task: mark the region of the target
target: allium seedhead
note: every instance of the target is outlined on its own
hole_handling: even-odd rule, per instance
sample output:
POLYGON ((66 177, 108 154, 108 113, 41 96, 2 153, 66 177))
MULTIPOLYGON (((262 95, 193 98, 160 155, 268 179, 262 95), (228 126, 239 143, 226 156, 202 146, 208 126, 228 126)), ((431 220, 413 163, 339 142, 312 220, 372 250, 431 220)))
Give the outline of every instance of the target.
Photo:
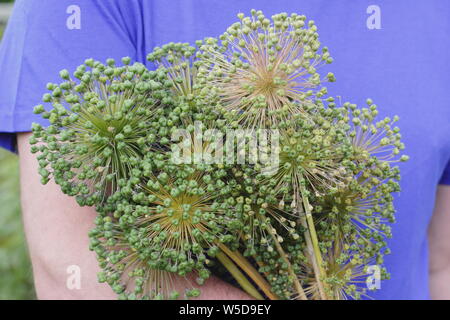
POLYGON ((142 249, 142 245, 137 242, 141 233, 129 229, 125 229, 108 221, 109 217, 103 217, 96 219, 96 227, 90 233, 91 244, 90 249, 96 252, 100 267, 102 270, 98 275, 98 282, 109 284, 120 299, 126 299, 130 300, 141 299, 145 300, 150 299, 156 300, 165 299, 189 298, 191 290, 196 289, 192 280, 187 277, 180 277, 172 270, 167 272, 164 267, 160 268, 147 264, 147 258, 151 256, 149 253, 142 249))
POLYGON ((338 299, 357 298, 370 295, 366 289, 358 284, 367 278, 366 266, 376 265, 380 267, 381 279, 385 279, 389 276, 382 266, 384 255, 390 252, 386 245, 386 239, 392 236, 389 224, 395 221, 394 215, 395 211, 393 194, 400 191, 399 181, 400 177, 398 168, 390 165, 402 159, 398 152, 405 147, 400 141, 400 136, 398 128, 391 129, 391 119, 374 122, 377 114, 376 108, 370 100, 370 109, 358 109, 355 105, 344 103, 344 114, 347 121, 352 122, 348 127, 348 135, 353 150, 347 158, 348 164, 347 169, 354 178, 344 186, 339 186, 330 190, 327 195, 314 198, 318 234, 321 241, 328 272, 329 280, 334 291, 333 296, 338 299))
POLYGON ((355 104, 345 103, 346 113, 348 120, 352 122, 353 130, 349 133, 353 146, 356 161, 361 161, 366 160, 371 157, 376 157, 380 160, 393 162, 404 161, 408 160, 406 155, 400 157, 399 154, 405 147, 401 140, 400 128, 392 126, 399 120, 398 115, 391 118, 387 117, 382 120, 375 121, 378 114, 377 107, 371 99, 367 99, 368 108, 358 109, 355 104))
POLYGON ((219 91, 225 113, 247 127, 272 128, 282 121, 289 118, 293 115, 303 112, 304 105, 325 94, 327 89, 320 87, 322 80, 335 80, 331 73, 322 79, 316 69, 324 63, 332 61, 327 48, 322 48, 322 53, 319 53, 320 43, 318 39, 317 29, 313 21, 306 22, 305 17, 295 14, 289 16, 285 13, 274 15, 271 21, 265 17, 261 11, 253 11, 251 17, 241 17, 240 21, 230 26, 224 34, 220 36, 220 40, 208 37, 201 46, 198 56, 202 66, 201 74, 211 86, 216 87, 219 91))
POLYGON ((315 194, 321 194, 326 193, 332 188, 345 183, 348 178, 345 159, 351 151, 351 147, 345 133, 345 127, 341 120, 341 110, 325 108, 323 104, 316 104, 314 109, 309 110, 306 117, 298 117, 291 123, 291 127, 281 134, 279 152, 280 162, 278 170, 270 180, 274 187, 288 193, 300 195, 301 185, 315 194))
POLYGON ((64 81, 58 85, 50 83, 47 87, 52 92, 44 95, 43 100, 52 104, 53 109, 47 112, 41 104, 34 109, 51 123, 46 129, 37 124, 33 124, 33 135, 30 141, 34 146, 33 151, 39 152, 38 158, 41 169, 42 182, 46 183, 52 176, 61 187, 62 191, 77 198, 81 205, 93 205, 105 200, 105 195, 117 190, 117 180, 129 177, 131 160, 141 158, 154 134, 151 123, 164 112, 160 102, 165 96, 160 80, 155 72, 149 72, 142 64, 136 63, 130 66, 116 67, 113 60, 108 60, 108 66, 88 58, 85 64, 76 69, 73 80, 65 69, 60 73, 64 81))
POLYGON ((368 273, 364 271, 365 266, 376 265, 383 271, 380 280, 386 279, 387 275, 383 266, 383 256, 390 252, 386 245, 386 238, 392 237, 389 223, 394 222, 394 210, 392 193, 398 191, 398 184, 392 180, 388 180, 386 184, 376 183, 372 177, 365 180, 361 178, 356 180, 345 188, 330 194, 318 200, 316 209, 318 234, 325 252, 325 261, 334 292, 335 299, 359 298, 369 294, 364 286, 359 285, 366 280, 368 273))
POLYGON ((197 71, 193 63, 193 59, 195 56, 196 49, 187 43, 170 43, 164 45, 161 47, 155 47, 152 53, 148 54, 147 60, 154 62, 160 71, 167 73, 167 80, 169 83, 172 90, 178 95, 193 99, 199 88, 196 82, 196 75, 197 71))
POLYGON ((231 170, 232 176, 229 181, 229 185, 233 187, 233 196, 225 200, 226 204, 231 208, 231 214, 237 218, 236 220, 241 222, 239 229, 241 235, 241 239, 245 244, 247 254, 251 255, 256 253, 255 247, 269 247, 272 242, 272 237, 276 237, 279 242, 284 242, 284 237, 288 237, 298 240, 299 236, 296 229, 296 217, 283 207, 280 208, 279 202, 280 202, 278 190, 265 183, 265 177, 260 174, 252 168, 248 166, 241 168, 235 167, 231 170))
POLYGON ((208 87, 204 79, 198 76, 198 62, 196 58, 196 48, 186 43, 170 43, 159 47, 154 48, 153 52, 147 55, 147 59, 155 64, 158 74, 163 75, 165 79, 164 83, 165 87, 171 91, 176 105, 173 112, 182 119, 184 127, 191 125, 196 121, 201 121, 209 125, 214 126, 214 122, 221 116, 216 112, 216 107, 218 100, 215 87, 208 87))
MULTIPOLYGON (((168 298, 174 289, 174 276, 187 277, 191 274, 197 274, 197 283, 201 284, 209 277, 210 273, 207 268, 207 252, 213 252, 218 244, 232 241, 234 237, 226 236, 226 227, 234 217, 227 217, 224 210, 216 199, 227 194, 228 188, 221 183, 220 178, 223 174, 216 172, 199 171, 192 167, 174 165, 169 162, 167 154, 150 152, 141 163, 140 168, 133 171, 131 178, 125 187, 121 188, 115 201, 117 205, 111 219, 116 222, 110 225, 114 229, 110 234, 104 223, 101 232, 95 233, 94 243, 102 244, 100 254, 123 251, 123 257, 115 261, 108 259, 104 272, 130 271, 134 268, 144 268, 143 289, 137 293, 143 296, 168 298)), ((125 285, 124 291, 128 294, 134 289, 125 285)))

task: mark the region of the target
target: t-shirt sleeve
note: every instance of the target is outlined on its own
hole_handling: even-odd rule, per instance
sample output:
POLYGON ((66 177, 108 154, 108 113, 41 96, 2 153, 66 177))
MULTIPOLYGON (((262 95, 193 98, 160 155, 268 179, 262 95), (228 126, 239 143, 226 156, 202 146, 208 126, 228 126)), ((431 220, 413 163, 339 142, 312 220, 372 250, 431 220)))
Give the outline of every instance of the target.
POLYGON ((450 160, 447 164, 447 165, 441 178, 439 183, 442 184, 446 185, 450 185, 450 160))
POLYGON ((1 43, 0 52, 0 146, 12 150, 14 149, 15 138, 14 133, 30 131, 32 122, 46 123, 40 117, 33 114, 33 107, 41 102, 42 95, 46 92, 46 83, 51 82, 60 82, 59 71, 63 69, 67 69, 72 72, 88 58, 92 58, 103 61, 109 58, 119 59, 125 56, 130 56, 132 60, 136 60, 136 48, 133 40, 132 23, 129 19, 124 19, 123 6, 119 8, 116 0, 83 0, 79 1, 67 0, 17 0, 1 43))

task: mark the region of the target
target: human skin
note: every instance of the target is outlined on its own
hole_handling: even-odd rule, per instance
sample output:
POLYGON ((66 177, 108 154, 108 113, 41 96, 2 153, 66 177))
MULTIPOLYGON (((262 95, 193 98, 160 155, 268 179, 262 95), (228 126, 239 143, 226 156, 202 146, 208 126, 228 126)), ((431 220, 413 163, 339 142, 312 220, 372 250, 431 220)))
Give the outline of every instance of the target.
POLYGON ((429 238, 430 263, 429 267, 430 279, 430 293, 432 299, 450 300, 450 186, 441 185, 438 189, 437 194, 435 208, 433 216, 429 226, 428 234, 429 238))
MULTIPOLYGON (((107 284, 98 283, 97 274, 100 270, 94 252, 89 251, 88 231, 94 227, 95 209, 88 207, 79 207, 74 199, 62 193, 57 185, 52 181, 45 185, 41 185, 38 170, 38 165, 35 155, 31 154, 28 140, 31 135, 30 133, 20 133, 17 138, 20 163, 20 178, 22 211, 27 241, 32 264, 36 292, 38 299, 117 299, 116 295, 107 284), (72 274, 69 266, 79 266, 81 280, 79 289, 72 286, 67 286, 67 282, 72 274)), ((242 291, 212 276, 201 288, 201 295, 198 299, 237 300, 251 299, 242 291)))

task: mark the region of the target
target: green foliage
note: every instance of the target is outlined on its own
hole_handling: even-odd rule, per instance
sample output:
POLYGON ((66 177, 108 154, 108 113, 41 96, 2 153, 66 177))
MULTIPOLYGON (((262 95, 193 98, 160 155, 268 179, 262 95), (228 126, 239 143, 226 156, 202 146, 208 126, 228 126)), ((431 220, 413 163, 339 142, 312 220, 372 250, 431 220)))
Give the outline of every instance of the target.
POLYGON ((0 221, 0 299, 30 299, 34 298, 32 282, 32 276, 30 262, 28 257, 20 212, 18 159, 17 156, 4 150, 0 150, 0 202, 1 206, 0 221))
MULTIPOLYGON (((18 157, 10 152, 0 149, 0 203, 1 207, 0 218, 0 299, 33 299, 34 295, 32 279, 31 267, 26 247, 20 211, 19 186, 18 157)), ((0 24, 0 39, 3 33, 3 26, 0 24)))

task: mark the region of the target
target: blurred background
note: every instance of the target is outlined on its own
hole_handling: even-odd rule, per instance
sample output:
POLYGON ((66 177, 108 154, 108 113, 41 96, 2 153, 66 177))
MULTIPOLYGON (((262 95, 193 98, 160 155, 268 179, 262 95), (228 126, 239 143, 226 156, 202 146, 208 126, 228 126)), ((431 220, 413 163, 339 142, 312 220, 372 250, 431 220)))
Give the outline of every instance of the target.
MULTIPOLYGON (((18 159, 17 155, 0 148, 0 300, 9 299, 34 299, 34 292, 32 282, 32 275, 30 262, 27 253, 21 217, 19 196, 19 174, 18 159)), ((13 4, 13 0, 0 0, 0 42, 13 4)))

